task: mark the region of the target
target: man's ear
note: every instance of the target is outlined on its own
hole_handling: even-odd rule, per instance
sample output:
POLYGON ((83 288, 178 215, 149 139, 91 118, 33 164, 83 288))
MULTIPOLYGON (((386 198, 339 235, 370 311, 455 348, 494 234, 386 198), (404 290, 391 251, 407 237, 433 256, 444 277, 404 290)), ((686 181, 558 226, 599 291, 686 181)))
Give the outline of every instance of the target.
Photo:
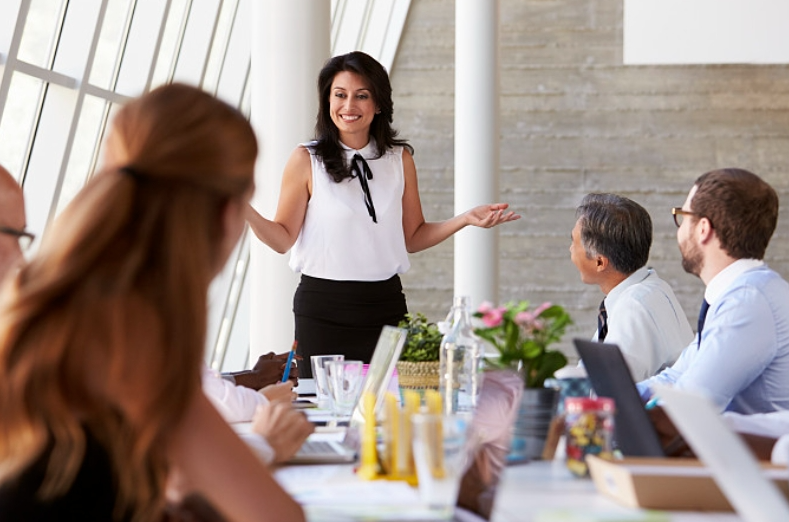
POLYGON ((607 257, 599 255, 595 257, 596 267, 596 272, 602 272, 606 271, 609 265, 609 261, 607 257))
POLYGON ((696 224, 695 231, 698 240, 700 244, 706 244, 710 242, 715 235, 715 232, 709 219, 705 217, 701 217, 696 224))

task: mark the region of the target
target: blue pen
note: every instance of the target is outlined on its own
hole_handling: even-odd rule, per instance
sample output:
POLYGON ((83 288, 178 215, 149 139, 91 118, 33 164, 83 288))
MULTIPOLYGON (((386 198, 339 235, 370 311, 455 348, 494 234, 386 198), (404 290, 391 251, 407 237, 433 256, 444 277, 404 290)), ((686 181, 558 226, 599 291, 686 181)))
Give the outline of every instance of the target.
POLYGON ((659 396, 655 395, 650 398, 650 400, 646 403, 645 408, 646 410, 650 410, 654 408, 658 405, 659 401, 659 396))
POLYGON ((297 345, 297 341, 294 340, 291 350, 288 356, 285 369, 283 375, 282 381, 283 383, 288 381, 292 362, 296 351, 297 345))

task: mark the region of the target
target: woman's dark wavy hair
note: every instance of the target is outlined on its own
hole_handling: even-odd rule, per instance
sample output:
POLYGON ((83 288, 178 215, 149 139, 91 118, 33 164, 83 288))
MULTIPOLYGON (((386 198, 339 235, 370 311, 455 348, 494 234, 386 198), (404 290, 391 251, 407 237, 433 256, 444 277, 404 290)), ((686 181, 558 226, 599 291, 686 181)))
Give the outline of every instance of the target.
POLYGON ((377 147, 377 158, 381 157, 389 149, 395 146, 404 146, 412 155, 415 149, 405 140, 397 138, 397 131, 392 128, 393 114, 392 89, 387 72, 382 65, 369 55, 359 51, 355 51, 347 54, 336 56, 328 60, 320 72, 318 79, 319 110, 316 121, 314 153, 322 159, 327 171, 336 183, 351 176, 339 138, 339 130, 331 119, 329 97, 334 78, 339 72, 347 71, 360 75, 368 85, 374 102, 380 111, 373 119, 370 129, 370 136, 375 140, 377 147))

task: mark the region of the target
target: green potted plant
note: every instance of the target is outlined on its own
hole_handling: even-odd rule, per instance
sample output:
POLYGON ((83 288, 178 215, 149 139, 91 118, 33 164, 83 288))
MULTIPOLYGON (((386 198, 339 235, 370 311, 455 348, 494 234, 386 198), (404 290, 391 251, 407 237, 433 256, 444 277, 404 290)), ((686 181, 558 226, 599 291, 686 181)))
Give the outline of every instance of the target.
POLYGON ((541 458, 551 421, 555 413, 560 391, 556 388, 545 388, 545 381, 553 377, 555 372, 567 364, 567 358, 561 351, 549 349, 551 345, 560 341, 572 320, 563 307, 546 302, 531 310, 529 301, 518 301, 497 308, 485 301, 473 315, 482 321, 483 326, 475 328, 475 334, 495 348, 499 354, 498 358, 485 359, 488 366, 516 369, 524 379, 524 388, 519 414, 515 424, 509 461, 519 461, 541 458))
POLYGON ((408 333, 405 344, 397 365, 398 381, 401 388, 423 390, 427 388, 438 389, 439 363, 439 351, 442 335, 436 324, 431 322, 421 313, 409 314, 397 326, 407 329, 408 333))

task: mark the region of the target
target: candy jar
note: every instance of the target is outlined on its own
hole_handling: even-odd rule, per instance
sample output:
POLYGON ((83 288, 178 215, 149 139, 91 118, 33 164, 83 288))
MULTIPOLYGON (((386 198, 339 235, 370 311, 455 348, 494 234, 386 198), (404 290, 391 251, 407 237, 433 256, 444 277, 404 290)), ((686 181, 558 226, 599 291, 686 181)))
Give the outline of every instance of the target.
POLYGON ((584 397, 567 397, 565 401, 565 423, 566 463, 569 470, 577 476, 583 477, 588 475, 588 469, 585 459, 585 455, 595 455, 605 458, 611 456, 614 431, 614 414, 615 408, 613 399, 605 397, 592 398, 584 397))

